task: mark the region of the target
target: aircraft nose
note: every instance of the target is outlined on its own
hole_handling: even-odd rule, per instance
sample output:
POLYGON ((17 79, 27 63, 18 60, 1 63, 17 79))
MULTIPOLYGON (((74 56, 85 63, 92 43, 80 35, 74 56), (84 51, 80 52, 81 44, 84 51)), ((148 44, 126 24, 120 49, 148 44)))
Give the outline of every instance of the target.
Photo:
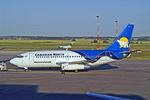
POLYGON ((16 61, 15 58, 14 58, 10 60, 10 63, 14 65, 16 65, 16 61))

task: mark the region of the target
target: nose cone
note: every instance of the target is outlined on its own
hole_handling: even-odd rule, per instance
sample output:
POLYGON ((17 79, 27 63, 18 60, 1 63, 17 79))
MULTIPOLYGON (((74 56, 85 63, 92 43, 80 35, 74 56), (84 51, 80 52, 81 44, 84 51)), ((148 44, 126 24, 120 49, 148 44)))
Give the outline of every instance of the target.
POLYGON ((10 60, 10 63, 17 66, 17 62, 15 58, 14 58, 10 60))

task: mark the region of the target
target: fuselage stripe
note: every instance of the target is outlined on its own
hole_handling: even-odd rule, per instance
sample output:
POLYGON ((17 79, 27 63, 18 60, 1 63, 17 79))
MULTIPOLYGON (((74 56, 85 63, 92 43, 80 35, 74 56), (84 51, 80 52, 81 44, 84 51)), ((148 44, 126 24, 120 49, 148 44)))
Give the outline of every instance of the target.
MULTIPOLYGON (((106 56, 107 56, 113 59, 120 59, 122 58, 118 58, 113 52, 108 51, 104 51, 98 55, 93 58, 94 59, 91 58, 87 55, 82 52, 76 50, 72 50, 72 51, 77 53, 84 57, 87 61, 91 60, 92 63, 93 61, 93 63, 100 59, 101 57, 106 56)), ((93 56, 92 55, 92 57, 93 57, 93 56)))

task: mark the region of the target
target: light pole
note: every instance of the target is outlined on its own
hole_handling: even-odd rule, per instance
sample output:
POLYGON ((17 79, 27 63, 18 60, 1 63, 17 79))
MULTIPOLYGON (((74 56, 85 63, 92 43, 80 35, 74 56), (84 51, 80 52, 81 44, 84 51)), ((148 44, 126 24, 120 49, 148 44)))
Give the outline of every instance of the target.
POLYGON ((116 25, 116 38, 118 38, 118 21, 117 20, 115 21, 116 25))
POLYGON ((116 25, 116 38, 118 38, 118 21, 117 20, 115 21, 116 25))
POLYGON ((99 16, 95 16, 97 17, 97 49, 99 49, 99 16))

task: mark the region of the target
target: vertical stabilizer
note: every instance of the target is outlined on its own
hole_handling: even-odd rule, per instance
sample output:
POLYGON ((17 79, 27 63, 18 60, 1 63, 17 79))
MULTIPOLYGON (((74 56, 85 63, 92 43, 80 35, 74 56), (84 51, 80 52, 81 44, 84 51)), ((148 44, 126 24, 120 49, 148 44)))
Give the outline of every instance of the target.
POLYGON ((105 49, 108 50, 123 50, 128 51, 130 46, 130 41, 131 39, 134 26, 133 24, 128 24, 126 28, 124 30, 118 37, 112 45, 105 49))

